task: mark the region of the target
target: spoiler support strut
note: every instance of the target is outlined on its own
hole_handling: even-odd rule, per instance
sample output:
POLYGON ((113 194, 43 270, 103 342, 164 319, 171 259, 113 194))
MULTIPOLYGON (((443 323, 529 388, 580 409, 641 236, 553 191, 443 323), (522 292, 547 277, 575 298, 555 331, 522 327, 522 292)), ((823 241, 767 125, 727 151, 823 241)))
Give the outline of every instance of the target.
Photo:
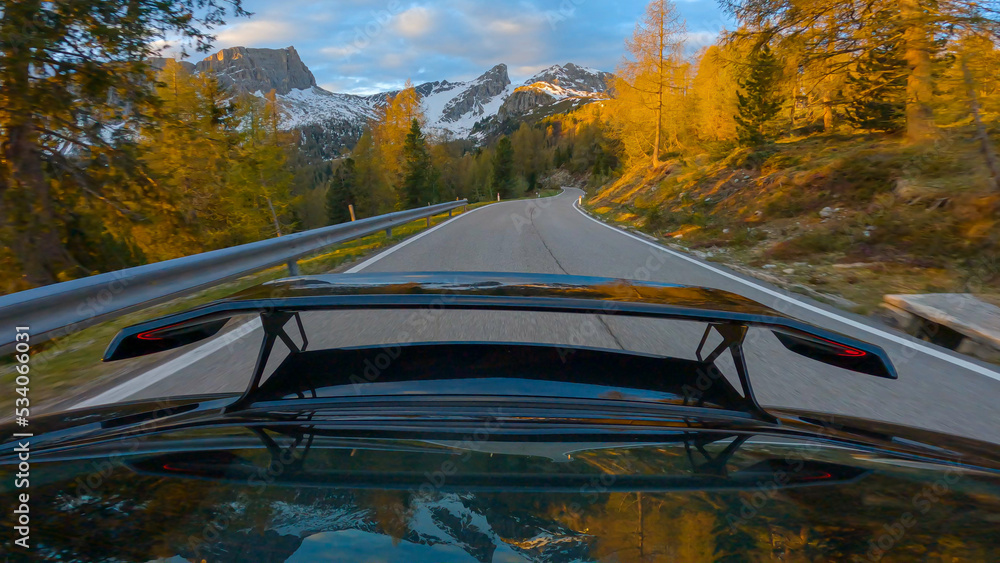
POLYGON ((727 323, 709 323, 696 350, 696 356, 700 362, 714 366, 715 361, 728 349, 732 357, 742 388, 744 396, 753 414, 767 421, 774 422, 778 420, 768 413, 759 403, 751 385, 742 346, 748 331, 748 325, 727 323), (722 341, 705 359, 701 356, 710 333, 713 329, 722 337, 722 341))
POLYGON ((288 347, 290 353, 295 354, 305 351, 308 345, 308 341, 299 312, 263 312, 260 316, 264 333, 251 381, 244 392, 237 401, 226 407, 225 412, 229 413, 243 408, 251 401, 251 397, 258 389, 275 342, 279 339, 288 347), (284 328, 288 321, 294 317, 303 342, 301 346, 295 344, 284 328))

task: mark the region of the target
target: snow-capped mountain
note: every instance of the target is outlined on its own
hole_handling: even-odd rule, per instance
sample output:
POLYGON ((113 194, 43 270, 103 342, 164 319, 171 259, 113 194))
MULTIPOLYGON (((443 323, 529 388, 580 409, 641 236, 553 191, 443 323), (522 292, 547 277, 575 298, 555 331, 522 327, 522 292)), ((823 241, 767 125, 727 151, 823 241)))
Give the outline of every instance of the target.
MULTIPOLYGON (((283 109, 283 128, 299 130, 304 142, 308 141, 326 155, 332 155, 342 148, 351 146, 360 136, 367 123, 376 116, 378 110, 395 91, 363 96, 330 92, 318 86, 313 75, 293 47, 274 49, 233 47, 219 51, 194 65, 184 63, 188 69, 197 73, 211 72, 218 78, 221 85, 231 91, 263 96, 273 89, 283 109)), ((603 97, 609 73, 568 63, 547 68, 517 87, 512 84, 505 64, 498 64, 473 80, 463 82, 437 81, 424 83, 414 87, 421 97, 428 133, 442 137, 479 140, 508 120, 566 100, 573 100, 572 107, 603 97)), ((162 59, 151 61, 157 66, 162 66, 162 59)))
POLYGON ((461 138, 469 137, 475 124, 485 118, 497 114, 502 104, 512 92, 511 84, 505 64, 499 64, 472 81, 452 83, 446 81, 434 87, 428 93, 422 94, 422 104, 429 131, 461 138))
POLYGON ((555 65, 538 73, 526 81, 525 84, 545 83, 569 92, 586 93, 604 93, 609 87, 608 81, 614 76, 610 73, 569 63, 568 63, 564 65, 555 65))
POLYGON ((611 73, 579 66, 571 63, 562 66, 555 65, 540 72, 525 81, 523 85, 515 89, 498 111, 498 120, 502 121, 513 117, 522 116, 541 108, 570 100, 572 107, 605 98, 611 73))

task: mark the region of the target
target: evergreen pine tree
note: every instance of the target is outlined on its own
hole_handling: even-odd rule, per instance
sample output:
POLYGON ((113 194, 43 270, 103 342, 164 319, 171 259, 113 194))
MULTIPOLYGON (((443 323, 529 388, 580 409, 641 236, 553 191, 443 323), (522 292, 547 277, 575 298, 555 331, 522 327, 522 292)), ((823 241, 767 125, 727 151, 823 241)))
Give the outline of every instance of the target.
POLYGON ((349 206, 355 203, 356 178, 355 163, 354 158, 346 158, 342 164, 338 167, 328 185, 326 196, 326 210, 329 224, 336 224, 351 221, 349 206))
POLYGON ((907 64, 903 56, 902 35, 897 26, 892 24, 888 17, 878 18, 888 22, 883 25, 871 24, 875 29, 873 35, 875 45, 870 50, 866 51, 848 77, 847 83, 853 98, 846 108, 847 118, 856 127, 875 131, 894 132, 902 129, 905 125, 907 64))
POLYGON ((508 198, 518 195, 514 193, 515 189, 514 162, 514 153, 511 141, 508 137, 503 137, 497 144, 493 157, 492 163, 493 167, 493 173, 491 186, 494 193, 500 193, 501 197, 508 198))
POLYGON ((69 231, 81 209, 97 209, 100 225, 126 217, 133 221, 144 214, 131 211, 144 196, 133 183, 120 186, 105 181, 108 170, 119 165, 130 169, 136 166, 127 135, 137 123, 148 121, 156 100, 149 58, 158 54, 157 40, 170 36, 205 51, 213 42, 210 30, 223 24, 226 14, 247 15, 239 0, 82 0, 71 2, 22 1, 4 2, 0 8, 0 227, 0 248, 6 248, 29 285, 44 284, 89 273, 66 247, 69 231), (80 158, 66 158, 66 142, 80 158))
POLYGON ((409 132, 406 136, 403 147, 402 183, 398 193, 399 208, 404 209, 422 206, 429 202, 434 196, 433 191, 433 184, 436 177, 434 173, 429 151, 418 120, 413 118, 409 132))
POLYGON ((746 146, 759 146, 772 138, 768 125, 778 114, 784 101, 779 89, 779 83, 781 76, 781 65, 766 43, 751 55, 749 61, 750 69, 748 77, 739 83, 742 92, 738 93, 738 113, 735 117, 739 141, 746 146))

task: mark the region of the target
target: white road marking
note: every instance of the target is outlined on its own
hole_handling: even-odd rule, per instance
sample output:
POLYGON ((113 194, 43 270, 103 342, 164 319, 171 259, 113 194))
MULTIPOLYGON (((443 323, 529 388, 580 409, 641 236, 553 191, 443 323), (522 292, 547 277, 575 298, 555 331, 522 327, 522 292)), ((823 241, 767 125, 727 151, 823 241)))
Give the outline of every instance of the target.
MULTIPOLYGON (((73 405, 69 410, 119 402, 173 375, 182 369, 214 353, 261 328, 260 318, 255 318, 218 338, 175 358, 94 397, 73 405)), ((416 240, 452 223, 456 220, 488 206, 483 206, 461 214, 405 240, 383 252, 347 270, 346 273, 355 273, 416 240)))
POLYGON ((147 388, 172 375, 183 368, 192 364, 229 345, 261 328, 261 321, 258 317, 209 342, 173 359, 92 398, 76 404, 70 408, 75 409, 118 402, 147 388))
POLYGON ((780 292, 768 288, 697 260, 691 257, 640 237, 593 218, 577 206, 575 199, 571 205, 583 216, 599 225, 692 263, 724 277, 738 282, 774 297, 860 330, 945 361, 996 380, 1000 381, 1000 373, 980 365, 870 326, 798 300, 780 292))

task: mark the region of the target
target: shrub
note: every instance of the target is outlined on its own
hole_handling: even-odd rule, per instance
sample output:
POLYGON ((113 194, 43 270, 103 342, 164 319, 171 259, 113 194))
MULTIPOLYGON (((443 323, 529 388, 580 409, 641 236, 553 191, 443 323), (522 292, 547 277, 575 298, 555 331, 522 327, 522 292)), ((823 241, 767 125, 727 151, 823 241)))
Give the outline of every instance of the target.
POLYGON ((862 203, 868 202, 878 194, 888 192, 894 188, 896 180, 901 172, 901 163, 890 155, 866 151, 856 154, 851 157, 842 159, 833 164, 829 180, 831 191, 846 198, 849 202, 862 203))
POLYGON ((789 240, 777 243, 767 252, 767 256, 781 260, 803 258, 817 255, 843 251, 849 247, 851 241, 841 234, 828 230, 819 230, 805 233, 789 240))
POLYGON ((751 246, 767 239, 767 234, 764 230, 748 227, 743 228, 737 228, 729 242, 730 246, 741 248, 751 246))

